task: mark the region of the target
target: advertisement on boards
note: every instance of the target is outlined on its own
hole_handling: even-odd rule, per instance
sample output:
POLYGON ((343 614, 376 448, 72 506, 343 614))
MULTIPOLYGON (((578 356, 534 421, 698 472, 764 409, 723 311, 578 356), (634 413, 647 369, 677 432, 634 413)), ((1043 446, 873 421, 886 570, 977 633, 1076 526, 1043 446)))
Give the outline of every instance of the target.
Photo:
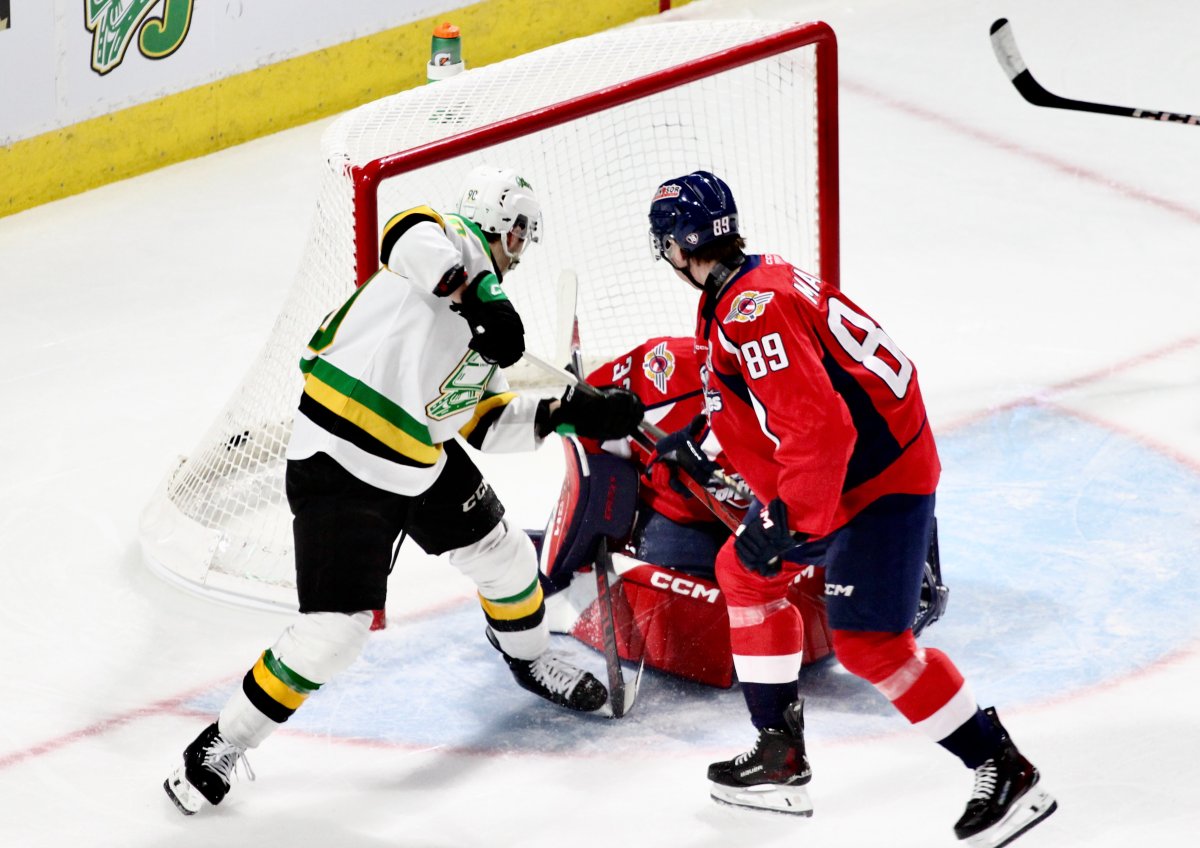
POLYGON ((347 4, 316 0, 226 0, 220 3, 187 0, 0 0, 0 80, 23 80, 22 86, 0 86, 0 145, 5 145, 340 43, 468 5, 472 0, 359 0, 347 4), (14 26, 10 10, 17 6, 17 29, 5 31, 14 26))

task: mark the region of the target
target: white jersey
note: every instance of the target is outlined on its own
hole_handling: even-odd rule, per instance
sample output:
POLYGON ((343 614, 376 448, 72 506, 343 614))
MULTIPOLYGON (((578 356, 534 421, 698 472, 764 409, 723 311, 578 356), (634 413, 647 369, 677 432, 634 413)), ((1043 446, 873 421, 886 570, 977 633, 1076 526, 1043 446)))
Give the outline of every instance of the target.
POLYGON ((358 478, 378 488, 410 496, 425 490, 435 480, 446 460, 442 444, 458 434, 483 450, 533 450, 538 444, 534 423, 538 400, 512 394, 501 370, 467 347, 472 335, 465 320, 451 309, 451 298, 434 295, 434 288, 454 266, 463 265, 467 279, 496 273, 488 244, 474 223, 455 214, 441 215, 425 206, 396 215, 383 229, 382 268, 321 324, 300 361, 306 380, 286 458, 301 459, 324 452, 358 478))

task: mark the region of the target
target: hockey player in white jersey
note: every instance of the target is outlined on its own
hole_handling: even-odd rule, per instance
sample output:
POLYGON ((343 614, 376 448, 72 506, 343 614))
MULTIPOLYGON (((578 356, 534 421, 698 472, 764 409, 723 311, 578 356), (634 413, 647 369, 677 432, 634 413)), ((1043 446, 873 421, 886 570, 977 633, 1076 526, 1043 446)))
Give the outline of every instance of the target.
POLYGON ((318 327, 300 361, 305 382, 287 453, 286 489, 292 513, 300 616, 257 660, 218 717, 184 751, 183 762, 163 784, 169 796, 185 815, 224 799, 235 767, 314 692, 355 660, 367 639, 374 609, 383 609, 394 546, 407 535, 429 554, 441 554, 476 583, 487 626, 485 633, 522 687, 570 710, 595 711, 605 703, 608 692, 596 678, 547 650, 549 637, 534 548, 525 533, 505 521, 503 506, 455 437, 483 450, 532 450, 560 424, 571 424, 581 435, 617 439, 632 434, 643 414, 642 403, 628 390, 612 390, 597 398, 569 391, 557 400, 522 397, 510 391, 502 371, 524 352, 523 323, 500 286, 530 243, 542 238, 541 209, 529 183, 512 171, 484 167, 470 173, 454 214, 419 206, 396 215, 383 227, 380 270, 318 327))

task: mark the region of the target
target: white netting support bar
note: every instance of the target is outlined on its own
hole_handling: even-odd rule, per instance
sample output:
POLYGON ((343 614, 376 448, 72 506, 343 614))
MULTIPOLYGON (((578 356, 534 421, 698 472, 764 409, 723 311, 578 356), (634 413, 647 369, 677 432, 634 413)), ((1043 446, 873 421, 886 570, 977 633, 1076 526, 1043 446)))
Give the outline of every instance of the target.
POLYGON ((715 171, 732 185, 750 250, 767 249, 837 281, 836 57, 828 27, 759 21, 697 21, 638 26, 571 41, 361 106, 334 122, 321 141, 326 167, 307 247, 294 286, 256 363, 196 449, 169 474, 142 517, 142 545, 148 560, 173 579, 216 597, 286 607, 295 605, 290 516, 283 490, 283 456, 301 386, 297 363, 304 345, 322 317, 345 300, 364 271, 356 261, 356 241, 369 246, 366 263, 375 263, 379 220, 418 204, 452 208, 461 178, 472 166, 487 163, 516 169, 531 181, 543 206, 544 236, 504 284, 525 320, 531 350, 552 355, 556 280, 564 267, 579 272, 581 340, 590 362, 604 361, 653 335, 692 333, 695 295, 650 255, 646 216, 652 191, 663 180, 701 168, 715 171), (581 105, 656 77, 657 92, 587 114, 577 114, 581 105), (723 54, 737 54, 739 65, 690 79, 696 68, 723 54), (355 180, 368 186, 369 206, 355 208, 355 180))

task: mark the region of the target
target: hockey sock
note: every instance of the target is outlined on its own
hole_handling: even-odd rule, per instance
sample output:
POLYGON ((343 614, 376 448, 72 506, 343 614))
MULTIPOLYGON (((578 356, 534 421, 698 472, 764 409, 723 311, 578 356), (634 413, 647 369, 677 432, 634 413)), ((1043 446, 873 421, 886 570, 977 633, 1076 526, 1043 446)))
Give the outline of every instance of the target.
POLYGON ((1004 738, 1001 731, 981 709, 977 708, 974 715, 949 735, 939 741, 940 745, 957 757, 970 769, 974 769, 993 758, 1004 748, 1004 738))
MULTIPOLYGON (((915 727, 935 741, 943 743, 978 716, 979 711, 973 695, 961 674, 947 656, 939 650, 918 648, 910 630, 897 634, 834 630, 834 645, 838 658, 847 670, 871 682, 915 727)), ((968 727, 947 749, 959 756, 973 756, 982 743, 968 727)))
POLYGON ((787 683, 768 683, 742 682, 742 691, 754 726, 758 729, 785 729, 783 715, 787 707, 798 699, 798 681, 787 683))
POLYGON ((514 532, 502 518, 483 538, 472 544, 450 551, 449 562, 474 582, 478 588, 480 602, 488 624, 505 655, 530 661, 542 654, 549 645, 549 630, 545 620, 544 596, 540 581, 537 560, 532 543, 524 532, 514 532))
POLYGON ((489 599, 480 594, 480 601, 488 624, 505 654, 522 659, 534 659, 546 650, 548 643, 548 628, 545 623, 545 607, 543 593, 539 579, 536 575, 530 584, 511 596, 495 599, 489 599))
POLYGON ((220 712, 219 725, 222 734, 236 743, 248 748, 256 747, 276 728, 290 717, 314 691, 353 662, 361 652, 369 633, 372 614, 366 611, 352 614, 321 612, 303 614, 286 630, 272 647, 264 652, 244 677, 240 688, 220 712))

